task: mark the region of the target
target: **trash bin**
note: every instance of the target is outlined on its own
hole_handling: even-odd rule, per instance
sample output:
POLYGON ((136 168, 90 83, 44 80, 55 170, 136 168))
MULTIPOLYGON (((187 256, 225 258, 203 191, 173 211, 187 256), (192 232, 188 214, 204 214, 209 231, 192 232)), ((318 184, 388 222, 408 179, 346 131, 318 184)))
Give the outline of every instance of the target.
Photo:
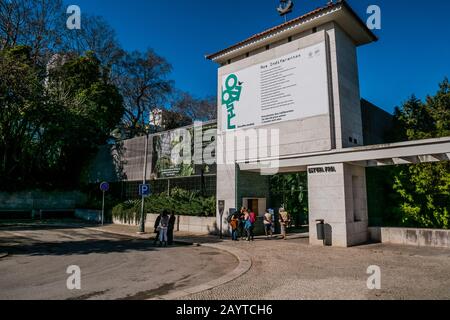
POLYGON ((317 236, 318 240, 325 240, 325 227, 324 220, 322 219, 318 219, 320 220, 316 220, 317 236))

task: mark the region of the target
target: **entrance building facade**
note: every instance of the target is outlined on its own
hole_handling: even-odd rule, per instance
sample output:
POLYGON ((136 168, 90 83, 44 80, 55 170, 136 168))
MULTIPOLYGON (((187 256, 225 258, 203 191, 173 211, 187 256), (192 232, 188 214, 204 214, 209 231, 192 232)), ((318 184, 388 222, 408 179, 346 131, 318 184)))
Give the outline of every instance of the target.
POLYGON ((326 244, 343 247, 358 245, 368 241, 369 233, 365 168, 369 166, 448 160, 450 153, 450 139, 438 139, 387 145, 365 146, 357 58, 357 47, 373 43, 377 38, 346 2, 338 1, 251 37, 235 45, 206 57, 220 65, 218 72, 217 198, 226 202, 226 211, 244 206, 257 207, 260 215, 264 212, 268 186, 267 175, 282 173, 306 171, 308 175, 310 245, 324 245, 324 240, 318 240, 315 226, 318 219, 325 222, 326 244))
MULTIPOLYGON (((143 155, 147 141, 144 136, 124 141, 112 148, 107 146, 101 150, 90 172, 90 180, 93 184, 103 181, 113 182, 112 186, 118 185, 121 199, 138 198, 138 185, 142 183, 143 167, 147 168, 146 175, 154 193, 170 192, 174 187, 198 191, 207 196, 216 195, 217 201, 225 201, 225 216, 217 212, 217 226, 224 222, 228 211, 246 206, 262 217, 268 206, 276 210, 271 193, 276 186, 270 186, 270 177, 277 174, 306 172, 308 177, 309 236, 311 245, 329 245, 345 247, 366 243, 369 237, 369 223, 367 199, 366 167, 450 161, 450 138, 433 139, 390 144, 385 144, 383 136, 391 125, 392 116, 360 98, 357 48, 378 41, 376 37, 345 1, 338 1, 258 34, 228 48, 206 57, 218 64, 218 119, 199 127, 188 127, 151 135, 148 154, 143 155), (189 140, 193 143, 200 139, 200 153, 213 155, 214 164, 195 157, 189 163, 173 161, 183 157, 178 146, 189 140), (324 221, 325 241, 319 240, 315 227, 317 220, 324 221), (148 167, 143 165, 147 156, 148 167)), ((187 149, 191 151, 191 144, 187 142, 187 149)), ((223 232, 229 234, 226 226, 223 232)))

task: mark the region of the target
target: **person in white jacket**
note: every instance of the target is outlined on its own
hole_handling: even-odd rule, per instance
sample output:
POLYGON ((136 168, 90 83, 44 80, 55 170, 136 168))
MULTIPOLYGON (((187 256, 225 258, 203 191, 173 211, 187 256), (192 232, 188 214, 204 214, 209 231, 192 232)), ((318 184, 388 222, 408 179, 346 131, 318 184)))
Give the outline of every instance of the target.
POLYGON ((167 211, 165 209, 162 214, 159 226, 159 234, 160 246, 167 246, 168 240, 167 234, 168 230, 170 217, 167 211))

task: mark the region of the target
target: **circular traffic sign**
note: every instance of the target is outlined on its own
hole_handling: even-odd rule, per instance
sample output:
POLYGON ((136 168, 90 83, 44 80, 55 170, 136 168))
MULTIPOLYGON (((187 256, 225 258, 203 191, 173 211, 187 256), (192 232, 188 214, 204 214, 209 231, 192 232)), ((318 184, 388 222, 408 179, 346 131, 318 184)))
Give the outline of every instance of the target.
POLYGON ((110 191, 109 190, 110 187, 108 182, 102 182, 100 185, 100 189, 103 193, 104 192, 110 191))

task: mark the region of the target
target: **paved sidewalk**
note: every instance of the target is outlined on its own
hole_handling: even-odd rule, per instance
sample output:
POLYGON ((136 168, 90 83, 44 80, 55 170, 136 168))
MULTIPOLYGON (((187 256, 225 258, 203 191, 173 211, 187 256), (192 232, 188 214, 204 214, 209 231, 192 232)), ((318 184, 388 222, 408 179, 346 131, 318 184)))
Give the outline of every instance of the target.
MULTIPOLYGON (((88 227, 88 229, 119 235, 128 236, 135 238, 144 239, 154 240, 156 235, 152 230, 147 230, 147 233, 143 235, 139 233, 139 227, 137 226, 118 225, 114 224, 110 224, 102 226, 88 227)), ((174 232, 174 239, 175 243, 182 244, 190 245, 194 244, 215 243, 222 242, 218 236, 199 234, 200 233, 180 232, 174 232)))
MULTIPOLYGON (((174 242, 179 244, 194 245, 224 243, 233 243, 229 237, 225 237, 222 239, 215 235, 207 235, 199 233, 185 232, 179 231, 174 233, 174 242)), ((89 229, 108 233, 132 237, 142 239, 154 240, 156 235, 152 231, 154 230, 147 230, 147 233, 143 235, 139 233, 139 226, 134 226, 110 224, 102 226, 89 227, 89 229)), ((309 237, 308 233, 299 233, 297 234, 291 234, 287 236, 287 240, 306 239, 309 237)), ((265 240, 266 236, 256 236, 254 240, 265 240)), ((279 240, 281 239, 279 235, 275 235, 271 240, 279 240)))
POLYGON ((441 249, 375 244, 351 248, 317 247, 309 246, 308 239, 296 239, 286 241, 278 240, 230 243, 222 244, 241 250, 252 259, 252 268, 239 278, 225 285, 187 297, 194 300, 283 300, 287 299, 300 300, 343 300, 354 299, 358 300, 425 299, 450 299, 450 250, 441 249), (369 275, 367 271, 369 266, 379 266, 381 270, 381 290, 369 290, 367 286, 369 275))

